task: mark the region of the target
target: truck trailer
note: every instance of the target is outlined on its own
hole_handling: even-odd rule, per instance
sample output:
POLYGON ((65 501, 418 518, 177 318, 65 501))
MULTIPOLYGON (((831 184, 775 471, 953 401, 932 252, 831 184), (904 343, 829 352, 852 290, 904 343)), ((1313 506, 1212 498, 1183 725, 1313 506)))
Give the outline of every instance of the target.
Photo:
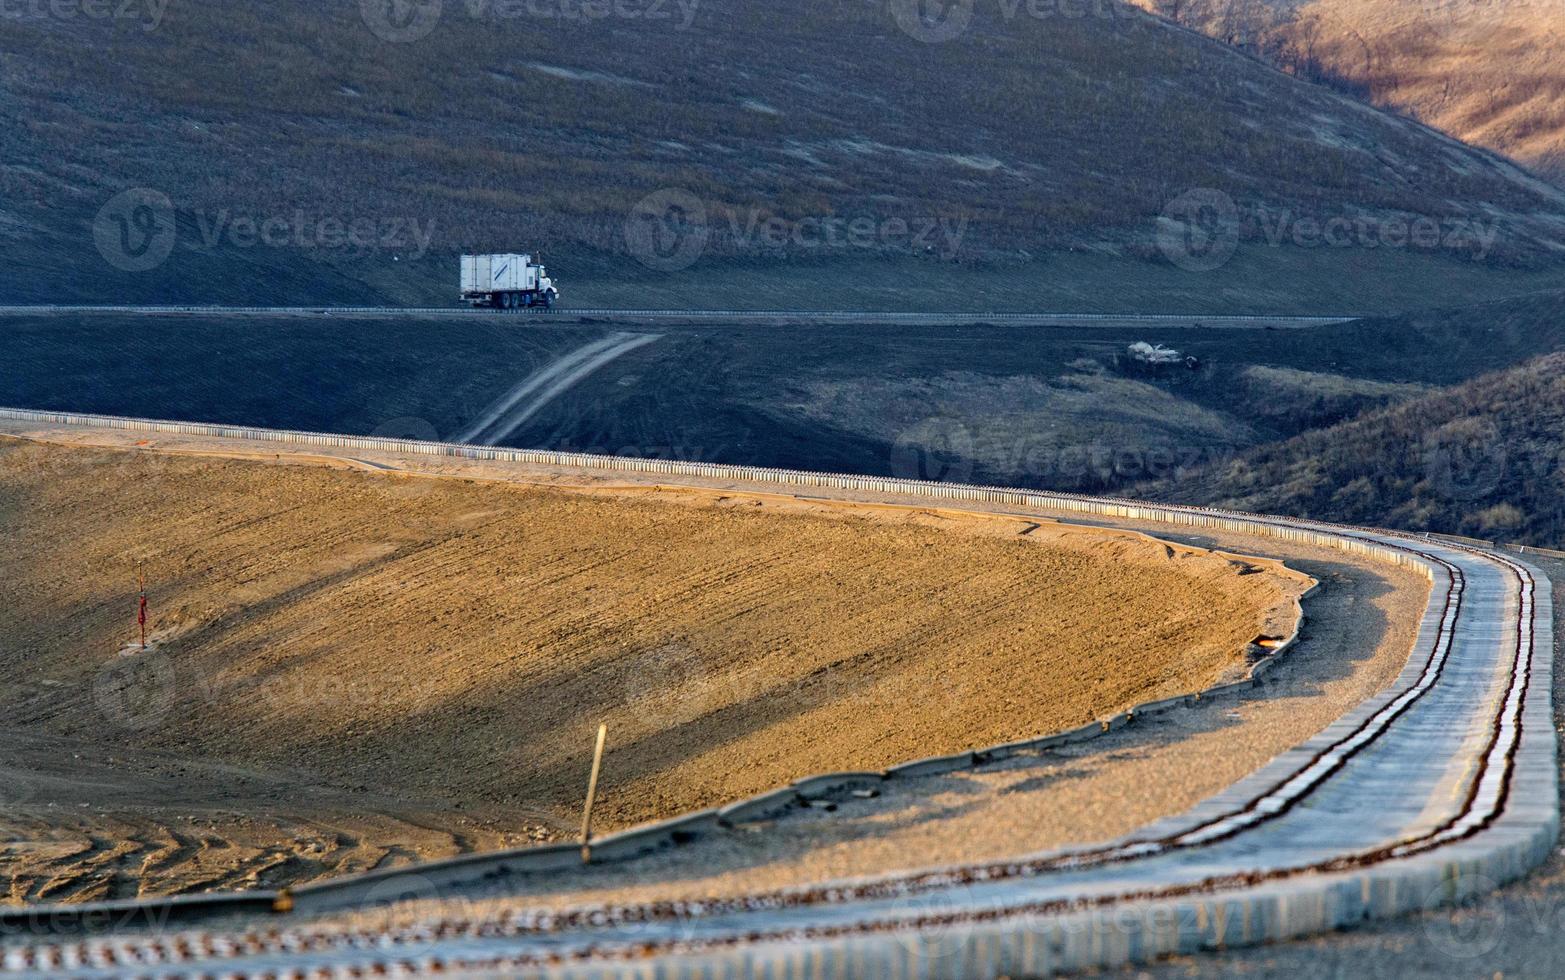
POLYGON ((475 307, 490 307, 507 310, 529 307, 551 307, 558 298, 558 291, 542 265, 534 263, 531 254, 504 253, 461 255, 461 300, 475 307))

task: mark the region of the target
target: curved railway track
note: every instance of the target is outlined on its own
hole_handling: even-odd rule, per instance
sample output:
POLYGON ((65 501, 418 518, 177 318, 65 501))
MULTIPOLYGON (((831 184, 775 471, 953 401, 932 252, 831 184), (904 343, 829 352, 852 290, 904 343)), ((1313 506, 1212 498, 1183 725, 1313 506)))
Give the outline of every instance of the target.
MULTIPOLYGON (((956 488, 1046 510, 1155 511, 1185 525, 1222 522, 1284 539, 1307 535, 1425 569, 1435 586, 1412 656, 1399 681, 1314 738, 1190 812, 1108 845, 991 862, 701 900, 608 904, 557 911, 518 908, 486 915, 436 912, 412 925, 369 929, 327 911, 296 925, 283 920, 174 934, 115 936, 7 949, 0 973, 267 972, 320 968, 355 974, 453 969, 561 976, 857 975, 869 969, 900 976, 929 971, 930 963, 910 956, 908 938, 930 930, 961 930, 958 976, 996 976, 1102 964, 1218 945, 1301 934, 1448 900, 1518 876, 1549 852, 1558 830, 1554 734, 1549 712, 1553 605, 1535 570, 1510 557, 1396 533, 1211 510, 981 488, 956 488)), ((865 478, 772 472, 775 482, 848 485, 865 478)), ((950 497, 954 488, 880 480, 895 492, 950 497)), ((98 417, 0 411, 0 415, 91 425, 98 417)), ((423 874, 414 868, 365 881, 366 894, 423 874)), ((353 907, 353 885, 333 888, 339 906, 353 907)), ((710 475, 731 478, 734 468, 707 466, 710 475)), ((118 420, 128 427, 178 424, 118 420)), ((469 446, 438 451, 471 456, 469 446)))

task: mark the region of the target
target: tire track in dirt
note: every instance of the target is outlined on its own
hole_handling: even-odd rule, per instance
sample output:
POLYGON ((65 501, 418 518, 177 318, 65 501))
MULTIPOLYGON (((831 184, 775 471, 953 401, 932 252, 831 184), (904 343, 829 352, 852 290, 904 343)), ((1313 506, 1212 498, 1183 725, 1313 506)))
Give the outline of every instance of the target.
POLYGON ((583 379, 626 353, 660 339, 661 334, 638 334, 617 332, 561 356, 533 373, 485 409, 474 423, 454 438, 458 442, 494 446, 522 426, 539 411, 583 379))

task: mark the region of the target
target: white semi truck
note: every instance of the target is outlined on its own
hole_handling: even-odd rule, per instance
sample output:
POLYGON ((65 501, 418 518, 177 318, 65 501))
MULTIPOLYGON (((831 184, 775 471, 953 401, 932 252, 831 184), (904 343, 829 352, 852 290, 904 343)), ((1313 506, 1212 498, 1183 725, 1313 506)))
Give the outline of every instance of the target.
POLYGON ((474 307, 487 306, 499 309, 513 309, 538 306, 550 308, 558 299, 558 291, 542 265, 534 263, 531 254, 479 254, 461 256, 461 299, 474 307))

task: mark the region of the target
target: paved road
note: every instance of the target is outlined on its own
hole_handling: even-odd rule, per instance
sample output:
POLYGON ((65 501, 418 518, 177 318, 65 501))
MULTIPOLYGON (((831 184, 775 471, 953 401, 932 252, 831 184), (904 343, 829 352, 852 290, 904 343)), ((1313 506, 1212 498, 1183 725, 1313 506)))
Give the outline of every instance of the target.
MULTIPOLYGON (((953 946, 939 962, 941 975, 994 977, 1131 961, 1167 952, 1284 938, 1447 901, 1520 875, 1548 855, 1557 831, 1555 740, 1550 714, 1552 606, 1544 578, 1519 561, 1452 543, 1296 521, 1072 497, 774 471, 753 471, 757 483, 869 488, 941 498, 1001 500, 1042 516, 1089 512, 1199 526, 1244 527, 1273 538, 1324 540, 1429 570, 1432 598, 1407 667, 1397 682, 1303 745, 1192 810, 1104 846, 960 867, 932 867, 871 880, 812 883, 720 901, 625 904, 559 912, 517 906, 499 915, 468 914, 456 900, 416 926, 367 929, 356 912, 373 896, 396 897, 397 881, 446 879, 445 893, 460 899, 462 874, 474 883, 505 868, 503 855, 366 879, 317 896, 314 917, 304 922, 274 918, 178 935, 126 936, 8 949, 0 972, 114 975, 135 964, 211 971, 457 969, 545 976, 914 976, 931 968, 917 945, 932 935, 953 946)), ((602 460, 590 466, 668 470, 668 463, 602 460)), ((676 464, 694 474, 733 475, 744 468, 676 464)), ((259 430, 222 429, 241 438, 282 438, 259 430)), ((464 446, 428 447, 426 451, 467 455, 464 446)), ((526 451, 480 449, 526 459, 526 451)))
POLYGON ((519 322, 569 322, 585 320, 617 322, 655 321, 726 324, 824 323, 857 324, 863 323, 955 326, 981 324, 1028 326, 1111 327, 1153 325, 1163 328, 1302 329, 1358 319, 1358 315, 1181 315, 1021 312, 901 312, 833 310, 722 310, 561 308, 550 311, 529 310, 507 311, 453 307, 430 308, 314 306, 268 307, 144 305, 0 305, 0 316, 43 315, 195 315, 225 317, 402 317, 509 318, 519 322))

